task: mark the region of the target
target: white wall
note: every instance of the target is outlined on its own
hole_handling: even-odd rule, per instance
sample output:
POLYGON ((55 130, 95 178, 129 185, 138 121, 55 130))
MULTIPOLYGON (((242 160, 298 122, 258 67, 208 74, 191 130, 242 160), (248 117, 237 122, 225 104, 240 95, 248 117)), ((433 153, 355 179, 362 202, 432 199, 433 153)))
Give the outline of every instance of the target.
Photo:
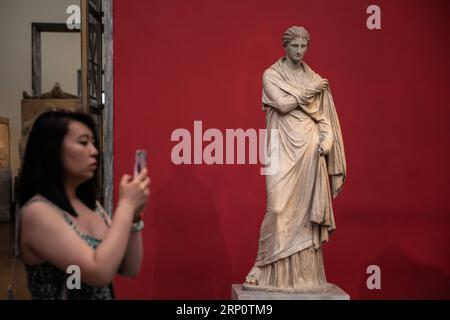
MULTIPOLYGON (((80 0, 0 0, 0 116, 8 117, 10 121, 11 139, 11 167, 14 177, 20 164, 18 146, 21 135, 21 107, 22 91, 26 91, 31 95, 31 22, 44 22, 65 23, 67 18, 66 8, 70 5, 80 5, 80 0)), ((59 81, 64 91, 76 94, 76 69, 80 68, 80 64, 76 65, 76 61, 80 61, 80 52, 79 35, 66 33, 61 35, 49 34, 41 34, 41 43, 44 48, 42 58, 42 92, 48 91, 55 81, 59 81), (60 40, 64 35, 68 35, 66 39, 60 40), (77 41, 79 47, 75 50, 77 41), (59 77, 53 80, 52 77, 59 77)))

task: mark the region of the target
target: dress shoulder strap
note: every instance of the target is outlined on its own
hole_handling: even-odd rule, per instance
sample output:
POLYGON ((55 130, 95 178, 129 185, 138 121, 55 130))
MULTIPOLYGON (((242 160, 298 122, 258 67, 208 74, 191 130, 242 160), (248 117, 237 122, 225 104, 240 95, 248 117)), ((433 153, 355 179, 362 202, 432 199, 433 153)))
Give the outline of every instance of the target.
POLYGON ((108 214, 103 207, 97 200, 96 202, 96 207, 95 212, 97 212, 101 217, 104 221, 107 226, 110 227, 110 224, 108 219, 109 215, 108 214))

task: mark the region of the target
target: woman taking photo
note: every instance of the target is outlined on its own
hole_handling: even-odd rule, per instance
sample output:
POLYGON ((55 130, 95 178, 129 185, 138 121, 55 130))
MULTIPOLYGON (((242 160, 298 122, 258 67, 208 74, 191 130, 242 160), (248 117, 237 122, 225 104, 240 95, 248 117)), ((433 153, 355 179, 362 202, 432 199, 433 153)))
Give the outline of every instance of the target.
POLYGON ((97 190, 98 155, 96 130, 93 120, 86 114, 57 111, 42 113, 36 120, 29 136, 23 162, 19 188, 19 199, 21 206, 19 234, 19 247, 27 271, 28 285, 32 299, 115 299, 112 283, 113 277, 117 274, 133 277, 139 273, 143 254, 141 230, 143 226, 141 214, 148 200, 150 180, 145 169, 133 178, 127 175, 121 177, 118 203, 112 220, 96 200, 97 190), (66 272, 69 266, 76 266, 80 269, 81 288, 68 288, 66 279, 71 275, 66 272))

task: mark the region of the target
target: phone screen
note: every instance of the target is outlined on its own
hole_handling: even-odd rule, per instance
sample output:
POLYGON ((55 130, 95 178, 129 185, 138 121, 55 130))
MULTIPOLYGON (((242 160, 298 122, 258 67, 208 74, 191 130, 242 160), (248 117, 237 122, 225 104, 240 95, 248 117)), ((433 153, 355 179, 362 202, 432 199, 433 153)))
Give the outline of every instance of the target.
POLYGON ((134 174, 135 176, 139 174, 140 173, 142 169, 147 167, 147 152, 144 150, 137 150, 136 152, 135 159, 135 163, 134 174))

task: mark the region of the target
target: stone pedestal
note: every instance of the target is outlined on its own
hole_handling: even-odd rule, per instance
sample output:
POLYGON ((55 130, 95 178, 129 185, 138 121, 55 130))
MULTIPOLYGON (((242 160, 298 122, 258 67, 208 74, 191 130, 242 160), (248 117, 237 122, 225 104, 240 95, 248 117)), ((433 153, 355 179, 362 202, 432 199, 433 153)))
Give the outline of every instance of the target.
POLYGON ((329 284, 331 289, 328 289, 324 292, 303 292, 299 293, 279 292, 258 291, 250 290, 244 290, 241 284, 232 284, 232 300, 350 300, 350 296, 340 288, 333 284, 329 284))

